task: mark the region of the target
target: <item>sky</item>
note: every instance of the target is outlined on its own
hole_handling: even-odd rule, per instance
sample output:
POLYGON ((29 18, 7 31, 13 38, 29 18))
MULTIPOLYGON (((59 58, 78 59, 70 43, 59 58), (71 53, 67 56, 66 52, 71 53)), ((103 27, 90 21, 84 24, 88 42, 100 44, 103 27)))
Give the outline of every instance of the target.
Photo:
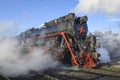
POLYGON ((104 4, 109 2, 106 0, 103 1, 107 1, 103 4, 102 3, 103 0, 67 0, 0 0, 0 36, 7 35, 15 35, 25 31, 27 29, 34 27, 38 27, 45 22, 47 22, 49 21, 60 17, 66 15, 71 12, 75 12, 77 16, 81 16, 86 15, 88 16, 88 20, 87 25, 88 23, 89 32, 100 31, 106 31, 111 30, 115 32, 119 32, 120 22, 120 14, 119 10, 116 9, 120 7, 117 1, 119 1, 120 0, 115 0, 112 3, 113 0, 111 0, 111 4, 113 4, 113 7, 112 5, 104 4), (108 7, 107 11, 103 11, 106 10, 103 8, 105 7, 100 7, 104 5, 108 5, 109 6, 105 6, 106 8, 108 7), (96 6, 96 4, 98 4, 101 3, 100 6, 96 6), (110 11, 114 12, 115 13, 111 13, 110 11), (119 6, 114 6, 117 4, 119 6), (89 2, 90 1, 92 2, 89 2), (108 14, 109 13, 111 14, 108 14))

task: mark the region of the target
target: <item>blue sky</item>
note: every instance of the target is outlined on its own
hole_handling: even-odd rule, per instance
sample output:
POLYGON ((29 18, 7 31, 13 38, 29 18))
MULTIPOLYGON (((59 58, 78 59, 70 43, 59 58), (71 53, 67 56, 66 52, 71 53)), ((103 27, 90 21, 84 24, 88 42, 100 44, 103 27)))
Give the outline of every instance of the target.
MULTIPOLYGON (((19 33, 29 28, 36 27, 42 24, 47 21, 55 19, 61 16, 67 15, 69 12, 73 11, 73 9, 77 6, 78 2, 78 0, 0 0, 0 35, 3 35, 7 33, 14 34, 19 33)), ((100 30, 104 31, 111 30, 115 31, 119 30, 115 27, 113 29, 113 26, 119 25, 120 19, 119 21, 120 16, 118 15, 114 17, 110 18, 104 14, 103 13, 97 14, 98 13, 93 13, 91 14, 87 13, 88 19, 89 32, 98 31, 100 30)), ((86 12, 85 14, 81 13, 76 14, 79 16, 86 15, 86 12)))

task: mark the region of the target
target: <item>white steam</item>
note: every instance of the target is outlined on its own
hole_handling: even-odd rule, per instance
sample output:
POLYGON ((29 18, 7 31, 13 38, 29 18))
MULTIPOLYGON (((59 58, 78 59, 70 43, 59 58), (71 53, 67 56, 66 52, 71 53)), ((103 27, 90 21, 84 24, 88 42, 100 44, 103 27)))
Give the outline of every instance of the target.
POLYGON ((13 22, 9 21, 3 21, 1 22, 0 23, 0 27, 1 25, 0 32, 3 32, 11 28, 15 25, 13 22))
POLYGON ((79 2, 73 11, 76 13, 89 13, 93 12, 98 13, 100 12, 101 14, 101 12, 106 14, 109 15, 115 15, 119 13, 120 11, 120 4, 119 0, 78 0, 79 2))
POLYGON ((56 66, 58 63, 53 61, 53 60, 49 53, 43 49, 41 48, 37 48, 31 49, 31 52, 25 54, 24 51, 24 46, 20 45, 18 41, 16 39, 12 38, 6 38, 2 40, 0 40, 0 74, 2 74, 8 76, 15 76, 27 74, 31 71, 41 71, 39 70, 43 71, 45 69, 56 66))
POLYGON ((101 56, 99 58, 101 63, 104 63, 111 62, 109 52, 104 48, 98 48, 97 51, 101 56))
POLYGON ((0 21, 0 37, 7 36, 16 35, 14 34, 18 33, 18 30, 16 30, 20 27, 14 22, 12 21, 0 21))
POLYGON ((115 63, 116 63, 120 61, 120 57, 119 59, 120 55, 120 40, 119 42, 120 38, 120 34, 113 33, 109 32, 111 33, 105 32, 107 33, 98 33, 100 34, 95 36, 99 36, 99 40, 97 40, 97 43, 101 43, 99 44, 103 47, 102 48, 98 48, 98 51, 101 55, 100 60, 101 58, 101 62, 106 62, 104 63, 112 61, 110 62, 115 63))

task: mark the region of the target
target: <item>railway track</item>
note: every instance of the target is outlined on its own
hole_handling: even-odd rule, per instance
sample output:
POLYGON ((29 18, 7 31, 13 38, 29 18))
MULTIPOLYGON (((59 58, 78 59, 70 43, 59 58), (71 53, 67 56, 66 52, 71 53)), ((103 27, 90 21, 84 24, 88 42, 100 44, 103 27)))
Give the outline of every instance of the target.
POLYGON ((102 69, 86 69, 80 68, 76 70, 75 70, 72 68, 65 69, 63 68, 61 69, 55 69, 51 70, 51 69, 46 71, 45 74, 48 75, 49 75, 58 79, 59 80, 59 79, 62 80, 107 80, 105 79, 114 80, 120 80, 120 72, 113 71, 102 69))
POLYGON ((112 69, 112 71, 109 69, 102 68, 96 69, 88 69, 78 68, 78 69, 71 67, 67 68, 69 67, 62 67, 58 68, 50 69, 43 71, 45 72, 33 72, 29 75, 16 77, 7 77, 1 76, 5 79, 1 79, 0 77, 0 80, 120 80, 120 72, 115 70, 114 72, 112 69))

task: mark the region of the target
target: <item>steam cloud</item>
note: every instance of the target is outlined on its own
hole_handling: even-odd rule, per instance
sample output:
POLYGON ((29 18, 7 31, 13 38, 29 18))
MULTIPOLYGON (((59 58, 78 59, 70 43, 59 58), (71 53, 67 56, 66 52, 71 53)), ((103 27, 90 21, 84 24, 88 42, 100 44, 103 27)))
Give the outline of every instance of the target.
POLYGON ((101 56, 99 57, 100 61, 100 63, 104 63, 111 62, 110 56, 108 51, 104 48, 98 48, 97 51, 101 56))
POLYGON ((15 34, 16 32, 17 34, 17 30, 19 26, 14 22, 12 21, 0 21, 0 38, 4 36, 10 36, 15 34))
POLYGON ((102 13, 101 12, 106 14, 109 15, 115 15, 119 13, 120 11, 120 4, 119 0, 79 0, 79 2, 73 11, 76 13, 92 13, 90 12, 94 13, 92 12, 96 13, 100 13, 98 12, 102 13))
POLYGON ((119 43, 120 38, 120 34, 118 34, 112 33, 114 34, 110 33, 106 34, 108 33, 102 33, 100 34, 99 32, 100 40, 98 40, 98 43, 100 43, 102 47, 100 49, 99 47, 97 51, 101 54, 100 60, 101 58, 101 62, 105 62, 103 63, 110 62, 115 63, 115 64, 119 62, 120 60, 119 56, 120 58, 120 41, 119 43))
POLYGON ((17 28, 17 24, 15 22, 9 21, 1 21, 0 24, 0 28, 1 26, 0 31, 0 32, 4 32, 12 30, 15 28, 16 29, 17 28))
POLYGON ((50 52, 43 50, 45 49, 40 48, 36 48, 32 49, 32 51, 26 54, 24 52, 24 46, 19 44, 18 40, 17 40, 14 38, 3 38, 5 39, 1 39, 0 42, 0 74, 2 74, 8 76, 15 76, 28 74, 31 71, 41 71, 39 70, 43 71, 45 69, 56 66, 58 63, 59 62, 54 62, 51 56, 52 55, 47 54, 50 52))

